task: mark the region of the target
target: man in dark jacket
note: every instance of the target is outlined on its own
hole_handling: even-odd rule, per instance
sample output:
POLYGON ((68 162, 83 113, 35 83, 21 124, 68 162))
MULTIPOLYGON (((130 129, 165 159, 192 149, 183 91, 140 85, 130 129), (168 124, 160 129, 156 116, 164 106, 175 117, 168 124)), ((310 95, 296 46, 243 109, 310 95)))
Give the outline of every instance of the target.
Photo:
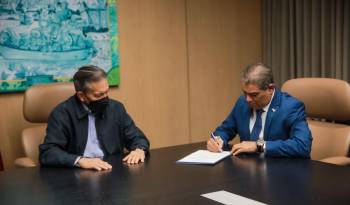
POLYGON ((82 66, 75 74, 73 78, 76 94, 60 104, 54 109, 50 115, 46 132, 44 143, 39 146, 39 160, 42 165, 55 166, 80 167, 86 169, 104 170, 111 169, 111 165, 102 160, 104 156, 111 155, 119 155, 123 154, 125 148, 131 151, 123 160, 127 163, 132 164, 144 162, 145 154, 149 148, 149 142, 141 130, 137 128, 130 116, 127 113, 123 105, 119 102, 108 98, 108 94, 109 88, 105 71, 95 66, 82 66))

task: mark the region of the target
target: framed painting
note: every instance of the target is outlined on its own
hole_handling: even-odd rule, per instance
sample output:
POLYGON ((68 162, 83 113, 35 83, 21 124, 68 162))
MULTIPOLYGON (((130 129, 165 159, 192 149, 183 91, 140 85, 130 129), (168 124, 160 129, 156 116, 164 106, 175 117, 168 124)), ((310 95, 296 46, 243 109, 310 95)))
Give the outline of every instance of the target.
POLYGON ((0 92, 13 92, 24 91, 29 87, 36 84, 60 82, 68 82, 72 80, 72 76, 80 66, 92 64, 100 67, 108 73, 108 81, 111 86, 115 86, 119 84, 120 80, 119 61, 119 49, 117 11, 116 0, 0 0, 0 92))

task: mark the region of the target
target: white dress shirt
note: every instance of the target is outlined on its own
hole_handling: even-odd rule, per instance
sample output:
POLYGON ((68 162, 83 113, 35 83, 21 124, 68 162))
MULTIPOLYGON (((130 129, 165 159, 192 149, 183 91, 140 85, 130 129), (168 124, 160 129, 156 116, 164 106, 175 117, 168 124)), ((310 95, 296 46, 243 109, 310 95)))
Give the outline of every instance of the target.
MULTIPOLYGON (((269 103, 263 108, 261 108, 265 111, 261 114, 262 122, 262 127, 261 131, 259 135, 259 139, 264 139, 264 130, 266 119, 267 113, 270 106, 272 100, 274 96, 275 90, 274 90, 271 98, 269 103)), ((252 113, 251 117, 250 115, 250 120, 249 125, 250 133, 251 133, 256 120, 256 111, 255 109, 252 113)))

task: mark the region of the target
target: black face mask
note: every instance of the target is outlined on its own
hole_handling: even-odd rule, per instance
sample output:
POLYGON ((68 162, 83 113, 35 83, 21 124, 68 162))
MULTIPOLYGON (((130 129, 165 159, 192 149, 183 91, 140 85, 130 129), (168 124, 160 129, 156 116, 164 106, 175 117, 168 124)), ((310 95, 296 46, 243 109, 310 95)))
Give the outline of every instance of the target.
POLYGON ((93 114, 99 114, 103 113, 104 109, 105 110, 109 103, 109 99, 108 96, 104 98, 98 100, 92 101, 88 104, 87 105, 87 106, 91 111, 93 114))

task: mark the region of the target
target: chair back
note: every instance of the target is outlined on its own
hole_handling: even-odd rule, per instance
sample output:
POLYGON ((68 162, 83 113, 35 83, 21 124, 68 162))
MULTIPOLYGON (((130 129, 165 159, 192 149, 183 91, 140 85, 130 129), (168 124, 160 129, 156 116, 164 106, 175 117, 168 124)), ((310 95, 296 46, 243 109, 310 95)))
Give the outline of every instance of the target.
POLYGON ((308 117, 329 119, 327 120, 345 121, 350 120, 350 88, 349 84, 345 81, 336 79, 324 78, 299 78, 295 79, 289 80, 282 85, 282 90, 299 99, 303 101, 306 107, 306 110, 308 117))
POLYGON ((321 159, 337 156, 348 156, 349 152, 350 138, 350 126, 336 122, 350 120, 350 85, 345 81, 336 79, 322 78, 299 78, 286 81, 282 86, 282 90, 304 102, 308 119, 309 126, 312 133, 313 139, 311 158, 315 160, 323 160, 321 159))
POLYGON ((40 144, 44 141, 45 134, 48 118, 52 110, 61 102, 73 95, 74 95, 75 91, 73 83, 54 83, 52 84, 47 84, 35 85, 31 87, 26 91, 24 95, 23 110, 23 114, 26 120, 33 123, 46 123, 44 124, 36 125, 25 129, 22 131, 22 135, 21 137, 25 158, 16 159, 15 163, 16 167, 29 167, 34 166, 38 164, 38 160, 39 152, 38 148, 40 144))
POLYGON ((51 84, 44 84, 36 85, 31 87, 26 91, 24 95, 23 112, 25 119, 30 122, 35 123, 46 123, 50 114, 54 107, 55 107, 61 102, 73 95, 74 95, 75 91, 73 83, 53 83, 51 84))
POLYGON ((35 164, 38 164, 39 148, 38 150, 39 145, 43 143, 46 131, 46 124, 42 125, 27 128, 22 131, 22 144, 25 156, 31 159, 32 159, 35 164))
POLYGON ((350 134, 350 126, 342 124, 333 123, 327 122, 323 122, 312 120, 308 120, 309 126, 312 133, 313 139, 312 149, 311 154, 311 158, 315 160, 320 160, 331 157, 338 156, 349 156, 350 134))

